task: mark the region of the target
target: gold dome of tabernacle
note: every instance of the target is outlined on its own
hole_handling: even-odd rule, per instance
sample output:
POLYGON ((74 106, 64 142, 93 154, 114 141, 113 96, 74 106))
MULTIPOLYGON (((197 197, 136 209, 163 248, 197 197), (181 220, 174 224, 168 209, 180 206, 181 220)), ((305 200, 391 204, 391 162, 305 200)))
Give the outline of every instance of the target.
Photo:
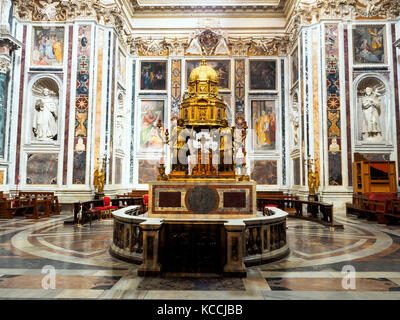
POLYGON ((200 81, 210 81, 216 83, 220 82, 219 81, 217 73, 215 70, 208 66, 205 59, 201 60, 201 65, 193 70, 190 75, 189 82, 200 81))
POLYGON ((226 119, 226 105, 222 99, 218 95, 218 91, 219 81, 217 73, 214 69, 208 66, 206 60, 203 58, 199 67, 195 68, 190 74, 188 86, 188 95, 182 102, 180 116, 184 121, 185 125, 198 126, 216 126, 218 127, 222 125, 222 120, 226 119))

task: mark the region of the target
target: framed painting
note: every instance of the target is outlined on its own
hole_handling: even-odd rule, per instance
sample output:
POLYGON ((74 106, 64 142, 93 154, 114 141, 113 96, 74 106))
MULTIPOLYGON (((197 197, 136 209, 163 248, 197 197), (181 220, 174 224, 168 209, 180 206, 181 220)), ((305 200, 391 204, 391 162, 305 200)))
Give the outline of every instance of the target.
POLYGON ((354 27, 352 34, 353 52, 353 64, 362 66, 369 65, 382 65, 387 64, 386 35, 386 25, 358 25, 354 27))
POLYGON ((140 114, 139 119, 140 135, 138 140, 139 144, 139 152, 157 152, 162 151, 164 145, 162 140, 159 134, 157 125, 160 120, 163 126, 165 126, 164 122, 165 100, 140 100, 140 114))
POLYGON ((126 57, 124 53, 120 50, 119 49, 118 58, 118 73, 117 78, 119 83, 124 87, 125 87, 126 75, 126 57))
MULTIPOLYGON (((230 69, 231 67, 230 60, 207 60, 207 65, 214 69, 217 73, 219 80, 219 90, 226 91, 230 90, 230 69)), ((186 89, 188 86, 189 79, 191 71, 200 65, 201 60, 186 60, 186 89)))
POLYGON ((138 183, 140 184, 144 184, 157 181, 159 162, 159 160, 138 160, 138 183))
POLYGON ((166 90, 167 66, 167 61, 141 61, 140 78, 140 90, 162 91, 166 90))
POLYGON ((299 79, 299 71, 298 52, 298 48, 296 47, 291 56, 291 66, 292 82, 292 86, 294 86, 297 82, 299 79))
POLYGON ((33 40, 31 58, 31 65, 37 67, 62 67, 64 60, 64 27, 51 27, 47 28, 41 27, 33 27, 33 40))
POLYGON ((277 90, 277 65, 275 60, 251 60, 249 64, 250 64, 250 90, 267 91, 273 91, 277 90))
POLYGON ((251 162, 251 179, 257 182, 258 185, 278 185, 277 164, 277 160, 255 160, 251 162))
POLYGON ((274 150, 276 146, 276 128, 277 124, 275 102, 274 100, 252 100, 251 103, 251 126, 253 137, 253 152, 261 151, 274 150))

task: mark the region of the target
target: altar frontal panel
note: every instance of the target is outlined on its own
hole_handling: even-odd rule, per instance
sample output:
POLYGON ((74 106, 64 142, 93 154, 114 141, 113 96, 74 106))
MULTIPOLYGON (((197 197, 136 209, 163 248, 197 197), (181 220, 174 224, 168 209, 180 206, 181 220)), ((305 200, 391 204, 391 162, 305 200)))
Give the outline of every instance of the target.
POLYGON ((166 214, 205 215, 224 215, 229 214, 252 215, 256 213, 254 201, 255 197, 255 186, 251 183, 245 183, 237 185, 231 185, 216 183, 206 183, 202 184, 196 183, 185 183, 181 184, 177 183, 172 184, 161 182, 150 185, 150 193, 149 214, 158 215, 166 214))

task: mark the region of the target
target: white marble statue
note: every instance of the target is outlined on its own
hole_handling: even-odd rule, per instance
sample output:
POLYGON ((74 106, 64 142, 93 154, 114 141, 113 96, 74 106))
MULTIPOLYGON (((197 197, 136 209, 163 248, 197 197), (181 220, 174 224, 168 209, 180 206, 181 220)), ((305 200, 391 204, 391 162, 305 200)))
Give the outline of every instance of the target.
POLYGON ((363 112, 362 117, 362 134, 363 140, 373 142, 378 142, 382 140, 382 131, 380 119, 381 113, 381 102, 380 98, 381 92, 382 87, 375 86, 375 87, 367 86, 364 91, 364 95, 361 99, 361 107, 363 112))
POLYGON ((58 127, 57 122, 58 117, 57 113, 58 107, 58 99, 52 95, 51 91, 47 88, 44 88, 42 96, 35 101, 34 107, 35 109, 33 119, 33 132, 36 139, 41 141, 46 140, 56 140, 58 127))

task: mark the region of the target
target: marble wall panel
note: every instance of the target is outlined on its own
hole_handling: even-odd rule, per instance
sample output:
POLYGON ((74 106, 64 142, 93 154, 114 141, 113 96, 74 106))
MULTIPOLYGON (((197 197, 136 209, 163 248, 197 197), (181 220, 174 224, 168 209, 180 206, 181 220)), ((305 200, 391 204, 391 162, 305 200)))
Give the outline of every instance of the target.
POLYGON ((115 160, 115 184, 120 185, 118 184, 122 184, 122 177, 123 163, 123 159, 117 157, 115 160))
POLYGON ((7 108, 7 88, 8 78, 6 74, 0 73, 0 157, 3 158, 5 157, 5 140, 6 128, 7 108))
POLYGON ((131 129, 130 150, 130 171, 129 175, 130 175, 129 180, 131 184, 133 184, 134 176, 134 148, 135 126, 134 127, 135 120, 135 98, 136 100, 135 94, 136 66, 136 61, 132 61, 132 91, 131 112, 131 129))
POLYGON ((342 157, 341 148, 338 150, 337 146, 341 146, 341 113, 340 90, 340 79, 339 72, 340 68, 339 63, 339 31, 338 24, 326 24, 325 29, 325 56, 326 70, 327 92, 327 115, 328 147, 328 178, 329 184, 334 186, 343 184, 342 169, 342 157))
POLYGON ((80 146, 78 150, 76 144, 83 140, 86 140, 87 136, 89 103, 90 58, 91 36, 92 26, 87 25, 80 25, 78 28, 78 40, 77 63, 76 99, 75 110, 75 134, 73 173, 72 184, 86 184, 86 153, 87 155, 86 144, 84 151, 80 146), (79 140, 79 137, 86 139, 79 140))
POLYGON ((58 154, 40 153, 27 153, 26 176, 26 184, 31 185, 48 185, 57 184, 58 160, 58 154))
POLYGON ((300 158, 297 158, 293 159, 293 184, 296 185, 300 185, 300 158))
POLYGON ((105 33, 103 29, 99 29, 97 39, 97 59, 98 63, 97 68, 97 73, 96 96, 96 108, 94 128, 95 139, 94 150, 94 166, 93 170, 99 169, 101 161, 100 156, 100 152, 101 144, 100 146, 101 136, 101 129, 102 131, 101 124, 102 107, 103 89, 103 68, 104 46, 104 41, 105 33))
POLYGON ((245 59, 239 59, 235 61, 235 122, 236 126, 240 129, 244 126, 245 116, 245 59))
POLYGON ((181 91, 182 85, 181 81, 182 69, 182 60, 178 59, 179 60, 172 60, 171 71, 171 121, 174 123, 175 120, 179 117, 181 97, 181 91))

